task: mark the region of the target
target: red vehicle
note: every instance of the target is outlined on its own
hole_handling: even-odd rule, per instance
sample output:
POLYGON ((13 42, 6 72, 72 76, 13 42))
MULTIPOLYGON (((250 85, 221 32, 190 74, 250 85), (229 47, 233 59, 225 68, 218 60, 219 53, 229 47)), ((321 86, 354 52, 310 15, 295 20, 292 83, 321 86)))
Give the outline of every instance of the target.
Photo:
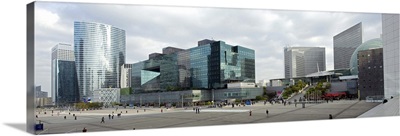
POLYGON ((328 99, 341 99, 346 97, 347 95, 347 93, 345 92, 328 92, 330 93, 325 93, 325 95, 321 97, 328 99))

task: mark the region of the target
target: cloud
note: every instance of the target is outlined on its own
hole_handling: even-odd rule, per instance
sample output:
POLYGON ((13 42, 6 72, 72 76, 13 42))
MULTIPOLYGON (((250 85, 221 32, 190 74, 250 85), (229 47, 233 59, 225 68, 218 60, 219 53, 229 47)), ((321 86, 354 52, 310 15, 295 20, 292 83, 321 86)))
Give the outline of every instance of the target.
POLYGON ((325 47, 326 51, 327 70, 333 69, 333 36, 354 25, 359 22, 363 22, 364 32, 364 39, 378 37, 381 32, 381 23, 380 14, 368 14, 333 12, 322 12, 278 10, 235 9, 227 8, 199 8, 132 5, 86 4, 41 2, 37 2, 36 42, 38 55, 35 61, 42 61, 37 66, 38 76, 36 81, 43 85, 44 90, 50 90, 50 83, 48 78, 50 78, 50 49, 60 42, 73 44, 73 22, 77 21, 98 22, 114 26, 126 30, 126 63, 133 63, 147 59, 150 53, 161 52, 163 47, 172 46, 185 49, 197 46, 197 41, 207 38, 211 39, 224 41, 228 44, 235 45, 240 45, 245 47, 254 49, 256 53, 256 80, 279 78, 284 78, 283 65, 283 47, 290 46, 325 47))

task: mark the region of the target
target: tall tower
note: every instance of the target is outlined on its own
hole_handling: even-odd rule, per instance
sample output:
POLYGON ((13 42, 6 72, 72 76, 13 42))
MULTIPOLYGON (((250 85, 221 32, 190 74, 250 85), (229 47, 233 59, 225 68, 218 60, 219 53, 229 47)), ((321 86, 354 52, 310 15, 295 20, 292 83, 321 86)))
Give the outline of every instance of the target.
POLYGON ((121 72, 121 67, 125 62, 125 31, 110 25, 98 23, 90 22, 74 22, 74 45, 75 53, 76 65, 79 87, 79 91, 81 100, 85 98, 89 98, 93 96, 93 91, 97 89, 104 88, 120 88, 121 72))
POLYGON ((400 19, 399 14, 382 14, 382 31, 383 53, 384 76, 384 94, 386 98, 388 98, 392 96, 399 96, 400 92, 400 54, 400 29, 399 31, 400 25, 400 19))
POLYGON ((334 69, 338 69, 349 68, 351 56, 357 47, 362 44, 362 36, 363 32, 362 28, 362 24, 361 22, 357 24, 334 36, 333 38, 334 54, 334 69))
POLYGON ((284 58, 285 78, 302 77, 306 76, 306 75, 320 71, 325 71, 326 67, 325 54, 325 48, 321 47, 285 47, 284 50, 284 58))
POLYGON ((52 48, 51 71, 51 83, 52 101, 57 105, 61 105, 70 103, 74 103, 79 101, 79 96, 77 79, 76 72, 75 63, 74 50, 72 45, 68 44, 59 43, 52 48))

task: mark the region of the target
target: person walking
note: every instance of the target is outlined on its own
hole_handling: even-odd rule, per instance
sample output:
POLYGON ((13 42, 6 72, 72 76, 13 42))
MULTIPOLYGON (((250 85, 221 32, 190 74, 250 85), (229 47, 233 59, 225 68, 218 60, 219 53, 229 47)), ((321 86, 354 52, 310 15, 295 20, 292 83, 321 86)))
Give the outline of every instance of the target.
POLYGON ((104 116, 103 116, 100 123, 105 123, 104 118, 104 116))
POLYGON ((75 120, 77 120, 77 116, 75 116, 75 120))
POLYGON ((114 115, 111 116, 113 120, 114 116, 114 115))
POLYGON ((267 117, 268 117, 269 111, 267 109, 266 112, 267 117))
POLYGON ((111 119, 111 114, 108 115, 109 119, 111 119))
POLYGON ((66 119, 66 116, 64 116, 64 119, 66 119))
POLYGON ((252 116, 252 110, 249 111, 249 116, 252 116))
POLYGON ((329 119, 333 119, 332 115, 330 113, 329 115, 329 119))

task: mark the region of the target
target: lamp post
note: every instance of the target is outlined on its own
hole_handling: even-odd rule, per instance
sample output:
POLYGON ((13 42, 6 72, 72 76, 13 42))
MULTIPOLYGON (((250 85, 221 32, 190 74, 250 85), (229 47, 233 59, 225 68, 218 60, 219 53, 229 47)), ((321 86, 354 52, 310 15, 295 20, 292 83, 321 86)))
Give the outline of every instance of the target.
POLYGON ((214 89, 212 89, 212 102, 213 106, 215 106, 214 101, 214 89))
POLYGON ((183 109, 183 94, 181 94, 182 107, 183 109))
POLYGON ((159 107, 161 108, 160 98, 160 94, 158 95, 159 97, 159 107))

